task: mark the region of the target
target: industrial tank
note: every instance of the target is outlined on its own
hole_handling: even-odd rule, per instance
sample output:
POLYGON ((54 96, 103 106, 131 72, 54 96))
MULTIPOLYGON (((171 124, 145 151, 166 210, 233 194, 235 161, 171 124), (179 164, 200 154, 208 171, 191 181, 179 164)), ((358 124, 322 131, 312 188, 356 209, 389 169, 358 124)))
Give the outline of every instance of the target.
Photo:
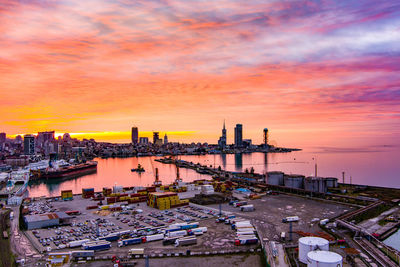
POLYGON ((325 180, 327 189, 328 188, 337 188, 338 186, 338 179, 334 177, 326 177, 325 180))
POLYGON ((342 264, 343 260, 342 256, 336 253, 328 251, 323 251, 315 250, 317 251, 312 251, 307 254, 307 266, 310 267, 342 267, 342 264))
POLYGON ((283 186, 284 184, 284 173, 282 172, 276 171, 272 171, 274 172, 268 172, 267 175, 267 183, 270 185, 276 185, 283 186))
POLYGON ((326 193, 327 190, 326 185, 324 178, 318 177, 306 177, 304 181, 304 189, 308 191, 323 193, 326 193))
POLYGON ((309 252, 317 249, 320 250, 328 251, 329 249, 329 241, 325 239, 318 237, 303 237, 299 239, 299 259, 302 263, 307 264, 307 253, 310 253, 309 252))
POLYGON ((284 186, 286 187, 299 189, 303 189, 304 187, 304 179, 305 177, 301 175, 284 175, 284 186))

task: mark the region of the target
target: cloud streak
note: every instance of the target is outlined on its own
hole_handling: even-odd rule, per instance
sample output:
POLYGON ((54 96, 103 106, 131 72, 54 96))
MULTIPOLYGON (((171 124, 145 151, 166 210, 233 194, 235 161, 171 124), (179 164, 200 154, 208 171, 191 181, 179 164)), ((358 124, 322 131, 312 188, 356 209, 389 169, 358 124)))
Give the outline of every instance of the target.
MULTIPOLYGON (((364 136, 364 145, 374 139, 380 128, 392 132, 383 137, 390 141, 400 130, 400 82, 398 73, 400 68, 400 5, 395 1, 378 2, 369 0, 355 1, 235 1, 221 0, 209 2, 180 0, 150 1, 24 1, 20 2, 0 0, 0 94, 1 130, 13 133, 53 129, 63 132, 124 131, 133 123, 148 131, 155 129, 196 130, 197 139, 210 142, 215 141, 222 119, 244 123, 252 134, 266 127, 282 132, 295 131, 299 127, 311 129, 317 134, 329 129, 348 138, 348 142, 353 142, 357 135, 364 136)), ((299 138, 308 143, 305 135, 282 135, 280 142, 297 145, 299 138)), ((321 142, 339 142, 328 138, 320 134, 321 142)), ((251 137, 261 142, 261 136, 255 135, 251 137)))

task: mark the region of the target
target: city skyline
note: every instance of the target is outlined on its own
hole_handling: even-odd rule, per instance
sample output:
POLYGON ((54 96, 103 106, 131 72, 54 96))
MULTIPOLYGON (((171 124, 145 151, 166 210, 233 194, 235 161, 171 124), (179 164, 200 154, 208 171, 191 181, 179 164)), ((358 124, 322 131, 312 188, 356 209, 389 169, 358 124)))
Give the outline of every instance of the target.
MULTIPOLYGON (((63 133, 52 130, 34 133, 26 133, 16 134, 10 135, 4 132, 0 132, 7 135, 7 138, 11 138, 14 139, 18 136, 22 137, 27 136, 33 136, 36 138, 40 135, 44 133, 51 133, 55 139, 62 138, 66 134, 68 134, 68 137, 80 139, 94 139, 101 142, 105 136, 109 137, 113 135, 118 136, 118 139, 110 139, 113 140, 120 140, 115 143, 132 143, 139 144, 139 137, 153 138, 153 144, 154 142, 154 134, 157 134, 157 139, 161 139, 158 137, 163 137, 162 140, 164 140, 167 135, 171 135, 179 139, 173 141, 174 142, 180 142, 179 136, 190 136, 196 133, 193 131, 183 131, 179 132, 167 131, 141 131, 137 126, 132 127, 130 132, 126 131, 125 132, 83 133, 63 133), (133 136, 133 135, 135 135, 135 141, 133 136)), ((224 137, 224 141, 225 145, 235 145, 235 128, 239 125, 242 127, 242 124, 236 124, 233 127, 231 135, 227 135, 226 123, 224 119, 222 132, 224 137), (228 140, 227 136, 229 136, 232 140, 228 140)), ((211 142, 204 141, 202 142, 213 144, 219 144, 219 140, 214 140, 211 142)), ((248 139, 252 140, 251 137, 247 136, 247 140, 248 139)), ((260 144, 264 143, 264 139, 262 137, 262 141, 260 144)), ((256 140, 261 139, 257 135, 256 140)), ((241 132, 241 139, 243 139, 243 135, 241 132)), ((264 135, 264 129, 263 132, 264 135)))
POLYGON ((132 122, 149 132, 155 129, 166 129, 170 140, 214 143, 219 139, 221 121, 227 119, 228 137, 232 141, 233 125, 238 122, 246 126, 245 136, 257 143, 262 143, 262 127, 270 128, 270 139, 282 146, 297 147, 315 146, 362 147, 373 145, 399 145, 400 125, 399 57, 400 53, 400 5, 395 1, 324 1, 318 2, 242 1, 158 1, 142 2, 74 1, 68 0, 60 2, 18 2, 0 1, 0 30, 2 37, 0 44, 0 100, 0 130, 10 134, 29 133, 53 129, 58 132, 89 133, 100 141, 128 142, 132 122), (174 136, 168 132, 186 133, 174 136))

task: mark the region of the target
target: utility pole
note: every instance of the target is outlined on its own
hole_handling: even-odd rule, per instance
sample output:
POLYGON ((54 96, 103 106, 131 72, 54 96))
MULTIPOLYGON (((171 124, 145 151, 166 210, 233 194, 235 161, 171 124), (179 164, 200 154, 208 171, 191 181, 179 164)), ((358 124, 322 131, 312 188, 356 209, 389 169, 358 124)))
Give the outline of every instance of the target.
POLYGON ((345 181, 345 173, 343 170, 342 175, 342 182, 344 185, 345 181))

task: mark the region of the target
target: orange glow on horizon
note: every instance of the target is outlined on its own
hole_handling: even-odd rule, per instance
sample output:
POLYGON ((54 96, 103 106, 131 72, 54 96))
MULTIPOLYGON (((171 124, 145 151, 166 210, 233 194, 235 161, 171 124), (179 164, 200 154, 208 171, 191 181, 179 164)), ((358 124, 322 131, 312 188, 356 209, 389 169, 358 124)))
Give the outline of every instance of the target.
MULTIPOLYGON (((94 139, 99 142, 103 142, 108 141, 118 143, 129 143, 131 139, 131 132, 123 131, 119 132, 99 132, 77 133, 69 133, 72 138, 76 138, 81 140, 84 139, 94 139)), ((166 133, 171 142, 171 137, 179 138, 180 137, 189 137, 194 135, 196 131, 159 131, 160 137, 161 139, 166 133)), ((153 135, 153 131, 139 131, 139 137, 148 137, 150 141, 153 135)), ((62 137, 66 133, 60 132, 55 132, 55 138, 62 137)), ((8 135, 9 137, 14 138, 18 136, 18 135, 23 136, 27 134, 27 133, 23 134, 18 134, 8 135)), ((32 134, 36 136, 38 134, 32 134)))

